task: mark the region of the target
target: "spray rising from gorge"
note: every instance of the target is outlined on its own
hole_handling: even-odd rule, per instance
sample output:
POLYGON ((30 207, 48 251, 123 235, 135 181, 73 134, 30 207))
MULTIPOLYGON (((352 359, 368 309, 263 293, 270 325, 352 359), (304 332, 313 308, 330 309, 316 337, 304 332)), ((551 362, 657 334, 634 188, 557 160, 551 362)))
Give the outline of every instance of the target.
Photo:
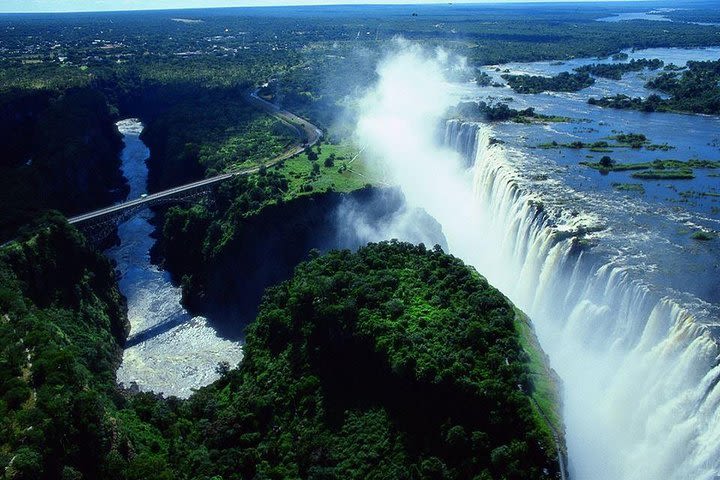
POLYGON ((448 122, 444 146, 435 140, 437 127, 444 119, 445 112, 460 100, 444 74, 453 64, 447 55, 427 53, 412 45, 402 44, 378 66, 378 84, 361 99, 357 135, 369 158, 379 163, 403 191, 410 205, 423 208, 441 223, 450 251, 473 265, 533 318, 544 349, 564 383, 564 409, 571 474, 574 479, 714 479, 719 466, 720 422, 720 369, 717 365, 718 348, 708 329, 694 317, 696 312, 645 282, 619 256, 609 256, 586 249, 586 239, 613 235, 595 211, 577 211, 577 205, 549 207, 548 199, 523 186, 512 152, 492 142, 490 126, 448 122), (473 159, 472 168, 467 168, 465 158, 473 159))

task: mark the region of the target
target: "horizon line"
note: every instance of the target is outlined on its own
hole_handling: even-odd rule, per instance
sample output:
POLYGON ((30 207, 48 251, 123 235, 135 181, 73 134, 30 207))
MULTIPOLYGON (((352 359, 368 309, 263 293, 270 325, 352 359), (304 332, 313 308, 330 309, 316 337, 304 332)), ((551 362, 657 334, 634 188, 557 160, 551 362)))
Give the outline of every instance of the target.
MULTIPOLYGON (((133 7, 125 9, 92 9, 70 10, 4 11, 0 10, 0 15, 42 15, 88 13, 112 13, 135 12, 162 12, 202 10, 247 9, 293 8, 310 7, 320 8, 325 7, 370 7, 413 6, 417 7, 438 6, 450 6, 458 5, 462 6, 483 5, 517 5, 524 4, 531 5, 554 4, 579 4, 583 5, 609 3, 650 3, 654 0, 498 0, 470 0, 472 1, 446 2, 387 2, 349 3, 341 1, 329 3, 279 4, 273 5, 239 5, 233 6, 221 5, 199 6, 186 6, 153 8, 133 7)), ((661 0, 654 3, 669 3, 661 0)))

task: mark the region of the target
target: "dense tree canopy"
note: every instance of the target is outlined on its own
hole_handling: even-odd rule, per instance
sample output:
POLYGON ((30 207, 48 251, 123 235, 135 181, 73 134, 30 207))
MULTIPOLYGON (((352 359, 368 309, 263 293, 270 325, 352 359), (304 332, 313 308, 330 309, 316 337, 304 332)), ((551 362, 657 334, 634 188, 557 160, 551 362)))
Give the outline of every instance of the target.
POLYGON ((245 360, 239 369, 222 368, 223 377, 185 401, 117 391, 113 378, 127 330, 123 304, 110 264, 87 247, 79 233, 59 218, 50 217, 0 252, 0 419, 0 459, 11 479, 95 478, 122 479, 168 478, 193 479, 301 478, 516 479, 555 478, 557 449, 548 419, 555 413, 538 410, 543 401, 534 398, 538 381, 548 381, 548 370, 536 377, 530 359, 540 351, 530 347, 517 310, 476 272, 440 250, 393 242, 371 245, 354 254, 341 250, 299 265, 293 278, 267 291, 256 322, 248 329, 245 360))
POLYGON ((513 479, 552 478, 557 469, 554 444, 537 418, 528 395, 534 389, 515 327, 515 311, 510 303, 473 270, 439 250, 393 242, 371 245, 354 254, 347 251, 334 252, 299 266, 292 279, 267 291, 256 322, 249 329, 243 367, 192 400, 195 409, 217 408, 200 438, 210 450, 214 471, 226 478, 350 478, 435 479, 504 478, 513 479), (227 392, 225 404, 218 408, 212 392, 227 392))
POLYGON ((102 475, 106 458, 113 446, 111 420, 105 416, 108 399, 115 395, 115 372, 128 329, 123 299, 118 291, 113 270, 108 261, 89 249, 79 233, 70 227, 58 216, 39 222, 39 226, 20 241, 11 243, 0 251, 0 419, 0 463, 7 467, 8 478, 26 479, 49 478, 97 478, 102 475))
POLYGON ((617 95, 613 97, 589 98, 589 104, 620 109, 633 109, 650 112, 655 111, 673 111, 710 114, 720 114, 720 60, 714 61, 699 62, 693 61, 688 62, 687 69, 682 71, 668 71, 647 82, 646 87, 658 90, 671 96, 666 100, 656 94, 650 95, 646 99, 629 97, 625 95, 617 95))
POLYGON ((592 85, 596 82, 588 73, 582 72, 573 73, 563 72, 553 77, 503 74, 502 77, 515 92, 523 94, 534 94, 548 91, 557 92, 576 92, 592 85))

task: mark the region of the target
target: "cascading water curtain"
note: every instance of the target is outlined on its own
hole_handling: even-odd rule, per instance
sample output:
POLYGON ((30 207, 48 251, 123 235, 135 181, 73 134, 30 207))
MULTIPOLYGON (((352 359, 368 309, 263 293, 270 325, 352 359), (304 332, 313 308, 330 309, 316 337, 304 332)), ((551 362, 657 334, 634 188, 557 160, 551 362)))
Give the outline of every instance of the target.
MULTIPOLYGON (((475 125, 476 147, 472 178, 483 245, 474 251, 455 251, 458 255, 474 263, 485 276, 531 316, 545 350, 564 383, 564 407, 571 476, 579 480, 716 479, 720 472, 720 373, 717 344, 706 327, 695 322, 691 314, 669 298, 660 298, 614 259, 601 260, 578 249, 578 225, 559 224, 544 211, 538 198, 518 187, 517 175, 500 145, 493 145, 489 126, 475 125)), ((466 148, 468 125, 448 123, 445 145, 454 148, 466 148)))

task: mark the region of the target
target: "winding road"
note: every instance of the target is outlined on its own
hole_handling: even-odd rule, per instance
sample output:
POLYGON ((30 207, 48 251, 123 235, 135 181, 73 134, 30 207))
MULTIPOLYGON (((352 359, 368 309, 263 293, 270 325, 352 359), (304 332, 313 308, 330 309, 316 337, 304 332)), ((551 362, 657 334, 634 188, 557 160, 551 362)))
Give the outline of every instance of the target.
POLYGON ((247 100, 256 107, 267 112, 296 130, 301 143, 290 148, 277 157, 270 160, 261 165, 221 174, 201 180, 182 185, 127 201, 104 208, 82 214, 68 219, 70 224, 79 224, 109 215, 116 214, 124 210, 136 207, 202 187, 218 183, 235 176, 252 174, 257 172, 263 167, 269 167, 303 152, 306 147, 315 145, 323 136, 323 131, 306 120, 271 103, 259 97, 256 91, 246 93, 247 100))

